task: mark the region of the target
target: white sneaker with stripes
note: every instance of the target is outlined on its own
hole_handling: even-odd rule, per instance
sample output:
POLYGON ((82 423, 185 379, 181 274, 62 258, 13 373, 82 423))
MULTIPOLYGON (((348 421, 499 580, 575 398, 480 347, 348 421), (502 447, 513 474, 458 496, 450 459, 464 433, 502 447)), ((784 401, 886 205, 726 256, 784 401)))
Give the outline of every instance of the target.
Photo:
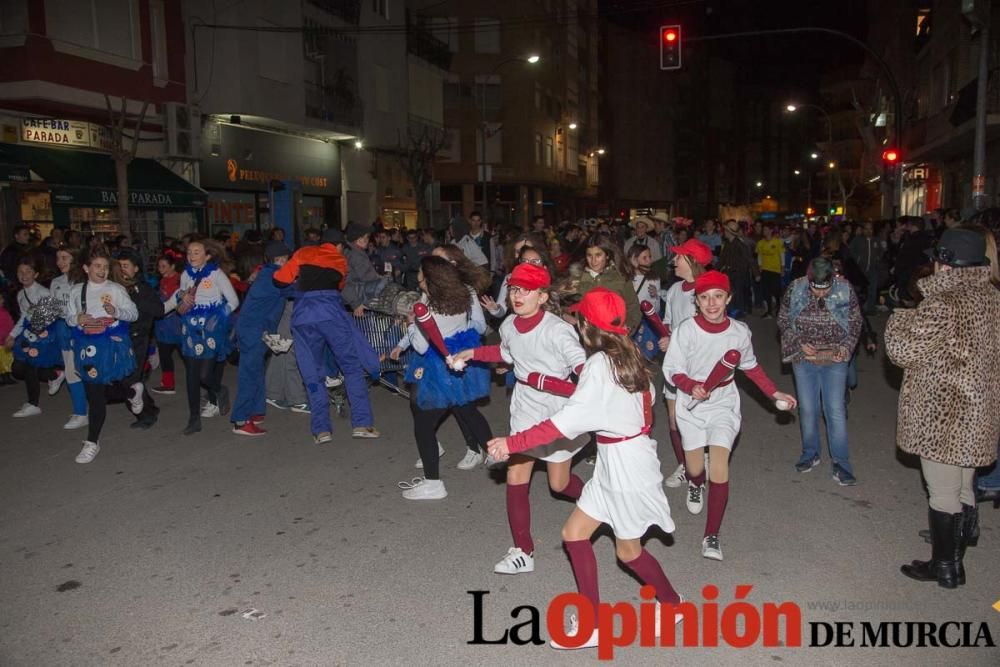
POLYGON ((503 559, 496 564, 494 568, 494 573, 511 575, 525 573, 529 573, 534 571, 534 560, 533 555, 526 554, 519 548, 515 547, 511 547, 503 559))

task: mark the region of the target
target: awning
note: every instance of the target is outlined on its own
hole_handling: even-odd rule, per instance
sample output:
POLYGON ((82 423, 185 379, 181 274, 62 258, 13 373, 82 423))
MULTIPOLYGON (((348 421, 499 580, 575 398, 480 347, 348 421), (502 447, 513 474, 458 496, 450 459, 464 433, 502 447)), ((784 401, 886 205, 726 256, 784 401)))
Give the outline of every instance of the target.
MULTIPOLYGON (((17 144, 0 143, 0 163, 6 171, 19 167, 29 170, 50 187, 53 205, 117 207, 118 195, 114 163, 109 154, 78 150, 34 147, 17 144)), ((128 166, 129 206, 139 208, 192 208, 205 206, 208 194, 152 159, 136 158, 128 166)))

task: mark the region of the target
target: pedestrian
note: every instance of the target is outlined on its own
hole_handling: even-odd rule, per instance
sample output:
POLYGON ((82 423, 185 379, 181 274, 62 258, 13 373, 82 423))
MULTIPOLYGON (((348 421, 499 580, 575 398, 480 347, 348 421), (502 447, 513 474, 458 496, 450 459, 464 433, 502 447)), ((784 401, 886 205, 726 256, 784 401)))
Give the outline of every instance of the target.
MULTIPOLYGON (((661 317, 664 292, 661 288, 660 278, 651 270, 653 264, 652 255, 648 247, 644 245, 635 244, 627 252, 627 266, 632 283, 633 290, 640 303, 648 302, 652 308, 656 317, 661 317)), ((653 361, 660 353, 658 346, 659 336, 644 317, 633 333, 633 339, 647 360, 653 361)), ((659 391, 662 387, 662 383, 653 381, 659 391)))
POLYGON ((604 287, 615 292, 622 298, 626 305, 627 318, 626 325, 633 332, 640 323, 642 317, 639 303, 634 290, 625 277, 626 273, 620 251, 609 239, 597 234, 588 240, 586 254, 586 266, 579 280, 576 290, 581 299, 588 291, 597 287, 604 287))
MULTIPOLYGON (((440 351, 433 346, 416 323, 411 323, 403 339, 390 353, 390 358, 397 361, 404 350, 412 347, 414 353, 407 366, 405 381, 412 384, 410 407, 413 419, 414 435, 425 476, 398 485, 403 489, 403 498, 411 500, 445 499, 447 491, 440 477, 440 455, 436 432, 439 424, 448 413, 454 413, 469 426, 482 450, 492 436, 488 423, 474 403, 489 394, 489 369, 484 365, 472 362, 462 373, 449 369, 440 351)), ((442 257, 431 256, 422 259, 419 280, 423 293, 420 302, 426 305, 449 353, 453 354, 479 345, 481 332, 485 330, 485 319, 477 298, 463 281, 457 268, 442 257)))
POLYGON ((62 364, 61 344, 64 334, 60 333, 60 315, 57 311, 60 303, 50 297, 50 291, 38 282, 39 273, 35 259, 29 255, 24 255, 16 263, 16 275, 21 288, 17 293, 20 316, 5 340, 5 347, 13 352, 12 376, 25 384, 27 400, 13 415, 16 419, 40 415, 42 411, 39 406, 40 382, 47 381, 53 386, 61 372, 57 367, 62 364), (42 322, 34 319, 36 308, 44 313, 42 322))
POLYGON ((863 325, 863 318, 856 293, 849 282, 835 274, 833 262, 823 256, 810 261, 806 276, 793 281, 784 295, 778 319, 783 362, 792 364, 799 405, 799 418, 802 440, 802 453, 794 468, 801 473, 808 473, 820 463, 820 415, 824 419, 832 466, 832 478, 842 486, 854 486, 857 482, 849 457, 846 405, 849 365, 856 348, 863 325))
MULTIPOLYGON (((449 228, 449 233, 451 238, 451 242, 458 246, 474 264, 481 266, 489 267, 489 260, 478 244, 472 237, 472 229, 467 219, 456 217, 451 222, 449 228)), ((471 215, 479 215, 476 211, 471 215)))
POLYGON ((781 239, 774 236, 774 227, 766 224, 763 228, 763 238, 756 242, 756 251, 760 272, 757 279, 760 283, 763 298, 766 309, 763 318, 769 318, 775 316, 781 301, 781 280, 783 271, 785 246, 781 239))
POLYGON ((261 426, 266 412, 265 365, 267 350, 263 338, 267 334, 275 334, 287 299, 292 296, 294 291, 291 287, 279 288, 274 282, 273 277, 276 271, 287 262, 292 253, 281 240, 272 240, 265 245, 264 254, 266 264, 258 270, 241 308, 236 325, 236 335, 240 353, 237 392, 233 405, 232 418, 234 434, 254 437, 265 435, 266 431, 261 426))
POLYGON ((417 276, 422 258, 430 254, 433 247, 422 242, 417 229, 406 229, 406 243, 401 250, 401 267, 403 278, 403 286, 409 290, 418 290, 417 276))
MULTIPOLYGON (((151 389, 152 392, 165 395, 174 395, 176 391, 174 352, 179 354, 182 341, 182 317, 174 310, 155 320, 154 327, 154 334, 161 371, 161 380, 159 385, 151 389)), ((158 295, 161 301, 165 303, 172 299, 180 287, 181 273, 184 269, 183 255, 168 246, 157 261, 157 271, 160 277, 158 288, 158 295)))
POLYGON ((376 270, 367 253, 370 242, 372 226, 351 222, 344 233, 346 243, 342 244, 343 254, 347 262, 346 282, 341 293, 342 300, 354 311, 356 317, 363 315, 368 304, 379 296, 391 280, 391 275, 387 276, 380 275, 376 270))
MULTIPOLYGON (((574 327, 551 311, 554 305, 550 297, 551 278, 547 269, 528 263, 517 265, 510 278, 509 286, 514 317, 507 318, 500 327, 500 344, 465 350, 454 355, 455 360, 511 364, 517 381, 512 394, 510 408, 510 431, 517 433, 551 417, 566 405, 569 398, 551 393, 530 382, 531 374, 539 374, 562 382, 582 370, 586 357, 574 327)), ((511 456, 507 466, 506 508, 514 545, 494 567, 495 574, 516 574, 534 571, 534 544, 531 534, 530 484, 536 461, 545 461, 550 489, 553 493, 577 501, 583 488, 583 481, 571 472, 572 458, 588 441, 578 439, 559 440, 549 445, 511 456)))
MULTIPOLYGON (((49 395, 55 395, 64 381, 71 398, 72 413, 69 419, 62 427, 66 430, 74 430, 87 425, 87 402, 85 388, 75 366, 75 360, 71 345, 70 327, 66 326, 62 317, 59 317, 61 324, 57 324, 62 354, 63 370, 57 373, 57 377, 49 383, 49 395)), ((60 301, 65 315, 73 285, 80 281, 82 271, 79 266, 79 251, 68 247, 60 247, 56 252, 56 267, 60 274, 50 282, 50 295, 60 301)))
POLYGON ((142 268, 142 260, 137 251, 129 248, 119 251, 117 265, 112 267, 112 273, 116 281, 123 286, 137 309, 137 319, 129 324, 129 333, 135 364, 135 368, 132 373, 121 381, 124 386, 126 399, 130 410, 137 418, 130 427, 146 430, 152 427, 158 419, 159 410, 147 389, 145 378, 145 369, 155 320, 164 316, 164 305, 156 291, 146 280, 142 268))
POLYGON ((717 224, 715 220, 709 219, 704 222, 701 233, 697 234, 696 238, 709 246, 715 255, 721 250, 722 243, 722 239, 717 230, 717 224))
MULTIPOLYGON (((490 453, 501 461, 558 440, 572 440, 590 432, 596 432, 598 458, 592 479, 585 484, 573 512, 562 528, 563 545, 567 552, 580 594, 589 600, 595 613, 600 603, 597 564, 591 538, 602 523, 610 526, 614 536, 617 556, 642 583, 654 587, 659 604, 675 605, 682 601, 654 556, 644 549, 640 540, 653 524, 670 534, 675 528, 664 491, 655 442, 649 436, 655 399, 649 366, 629 336, 626 303, 616 292, 600 287, 589 291, 572 311, 578 313, 578 327, 587 358, 574 393, 557 412, 531 427, 490 442, 490 453)), ((578 648, 595 647, 599 640, 597 629, 578 648)), ((576 636, 580 631, 576 617, 570 619, 569 636, 576 636)), ((552 641, 551 646, 557 649, 571 648, 552 641)))
POLYGON ((539 248, 543 241, 536 233, 521 233, 507 244, 504 254, 504 265, 508 272, 500 283, 495 299, 489 295, 483 295, 480 299, 482 307, 492 316, 498 319, 502 319, 507 315, 509 306, 508 297, 508 282, 512 271, 521 261, 521 251, 526 247, 539 248))
POLYGON ((274 273, 273 280, 281 288, 295 283, 297 294, 291 320, 294 353, 309 399, 310 425, 315 444, 327 444, 333 440, 330 416, 330 399, 325 380, 329 373, 328 355, 342 374, 350 406, 353 438, 378 438, 380 434, 374 425, 374 418, 368 393, 367 376, 378 376, 379 359, 345 307, 341 292, 345 285, 349 266, 341 250, 345 239, 339 229, 331 228, 325 231, 321 245, 301 248, 274 273))
MULTIPOLYGON (((0 344, 0 386, 6 386, 17 384, 17 380, 12 375, 13 356, 12 349, 8 348, 6 344, 0 344)), ((5 301, 6 297, 2 291, 0 291, 0 340, 6 341, 14 327, 14 321, 6 307, 5 301)))
POLYGON ((181 353, 185 363, 186 384, 189 418, 182 434, 189 435, 202 431, 201 419, 228 414, 230 404, 229 389, 221 383, 221 374, 217 372, 217 365, 225 362, 233 346, 231 316, 240 303, 228 276, 218 267, 224 256, 224 249, 215 242, 207 240, 192 240, 187 246, 187 266, 181 275, 179 291, 165 305, 168 312, 176 308, 182 320, 181 353), (207 402, 203 409, 200 404, 202 385, 207 391, 207 402))
POLYGON ((796 403, 795 397, 778 390, 757 361, 751 341, 751 332, 745 323, 728 318, 726 311, 731 292, 729 280, 722 272, 712 270, 701 274, 694 282, 698 313, 680 324, 673 331, 664 362, 664 374, 679 389, 676 405, 676 418, 686 456, 686 473, 688 481, 687 508, 693 514, 700 514, 704 504, 706 470, 703 451, 708 446, 708 510, 701 552, 703 557, 721 561, 723 557, 719 535, 729 495, 729 456, 741 427, 740 395, 731 375, 713 389, 705 387, 705 383, 718 363, 733 349, 740 354, 737 366, 768 397, 781 409, 793 409, 796 403))
POLYGON ((866 314, 873 314, 878 303, 878 296, 882 262, 886 249, 885 243, 879 238, 875 236, 873 223, 867 221, 862 228, 862 234, 853 237, 848 247, 851 257, 867 281, 866 297, 863 308, 866 314))
POLYGON ((92 462, 100 451, 99 439, 107 414, 107 394, 110 386, 130 376, 137 367, 129 334, 129 323, 136 321, 139 315, 137 308, 124 287, 109 279, 111 256, 104 246, 93 246, 81 256, 81 263, 86 280, 73 286, 67 307, 66 321, 71 327, 72 344, 77 370, 85 386, 88 405, 88 434, 76 459, 76 463, 85 464, 92 462))
POLYGON ((662 249, 656 238, 647 234, 652 226, 652 222, 649 218, 643 217, 637 219, 634 224, 635 234, 624 242, 624 251, 627 255, 633 247, 638 246, 644 247, 648 249, 651 255, 651 260, 650 264, 662 256, 662 249))
POLYGON ((935 272, 917 283, 923 298, 917 309, 897 309, 889 318, 885 334, 886 355, 904 371, 897 416, 897 446, 904 452, 918 456, 929 498, 929 526, 933 552, 930 560, 915 560, 900 567, 903 574, 919 581, 935 581, 944 588, 954 588, 967 582, 964 564, 965 548, 978 542, 978 515, 973 484, 975 468, 992 465, 997 459, 997 444, 1000 437, 1000 359, 995 352, 1000 348, 1000 292, 990 283, 990 267, 986 265, 986 243, 980 232, 960 226, 945 231, 931 253, 935 272))
POLYGON ((26 224, 16 225, 13 231, 13 238, 11 243, 4 247, 0 254, 0 271, 7 280, 13 282, 16 276, 18 264, 23 256, 29 254, 31 247, 31 226, 26 224))
POLYGON ((759 274, 759 266, 750 247, 743 236, 739 222, 734 219, 728 219, 723 226, 724 239, 719 254, 718 268, 729 277, 733 292, 733 298, 730 308, 731 316, 740 319, 752 313, 753 307, 752 287, 759 274))
MULTIPOLYGON (((706 244, 696 239, 690 239, 681 245, 669 248, 674 257, 674 271, 679 280, 668 289, 664 298, 666 305, 663 321, 669 330, 676 331, 681 323, 694 316, 697 312, 695 301, 695 286, 697 278, 706 271, 713 258, 711 250, 706 244)), ((676 414, 676 388, 671 382, 670 377, 665 375, 664 395, 668 411, 670 440, 678 465, 671 475, 664 481, 667 488, 677 488, 683 486, 687 481, 684 452, 681 433, 678 428, 676 414)), ((665 353, 668 349, 670 337, 658 341, 659 349, 665 353)))

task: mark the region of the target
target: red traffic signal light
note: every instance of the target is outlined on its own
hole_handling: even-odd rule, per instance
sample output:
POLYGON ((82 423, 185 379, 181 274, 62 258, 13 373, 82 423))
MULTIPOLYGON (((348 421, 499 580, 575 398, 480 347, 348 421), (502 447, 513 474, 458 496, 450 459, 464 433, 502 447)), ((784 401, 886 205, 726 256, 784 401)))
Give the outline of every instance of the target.
POLYGON ((661 70, 673 70, 680 69, 682 60, 681 53, 681 45, 682 39, 681 26, 677 25, 660 26, 660 66, 661 70))
POLYGON ((883 162, 894 165, 899 161, 900 157, 899 151, 892 149, 888 149, 883 152, 882 157, 883 162))

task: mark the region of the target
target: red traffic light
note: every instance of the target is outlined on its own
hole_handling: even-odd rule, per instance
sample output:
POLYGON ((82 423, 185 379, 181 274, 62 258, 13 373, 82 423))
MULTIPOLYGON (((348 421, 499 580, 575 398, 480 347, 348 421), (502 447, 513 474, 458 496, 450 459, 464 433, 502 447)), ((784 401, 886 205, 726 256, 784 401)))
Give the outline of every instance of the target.
POLYGON ((883 152, 882 157, 883 161, 887 163, 894 164, 899 161, 900 156, 898 151, 894 149, 888 149, 883 152))
POLYGON ((677 32, 671 29, 664 30, 663 36, 664 40, 668 42, 675 42, 677 39, 677 32))
POLYGON ((682 44, 681 25, 664 25, 660 27, 660 66, 661 70, 675 70, 680 68, 682 59, 681 52, 682 44))

